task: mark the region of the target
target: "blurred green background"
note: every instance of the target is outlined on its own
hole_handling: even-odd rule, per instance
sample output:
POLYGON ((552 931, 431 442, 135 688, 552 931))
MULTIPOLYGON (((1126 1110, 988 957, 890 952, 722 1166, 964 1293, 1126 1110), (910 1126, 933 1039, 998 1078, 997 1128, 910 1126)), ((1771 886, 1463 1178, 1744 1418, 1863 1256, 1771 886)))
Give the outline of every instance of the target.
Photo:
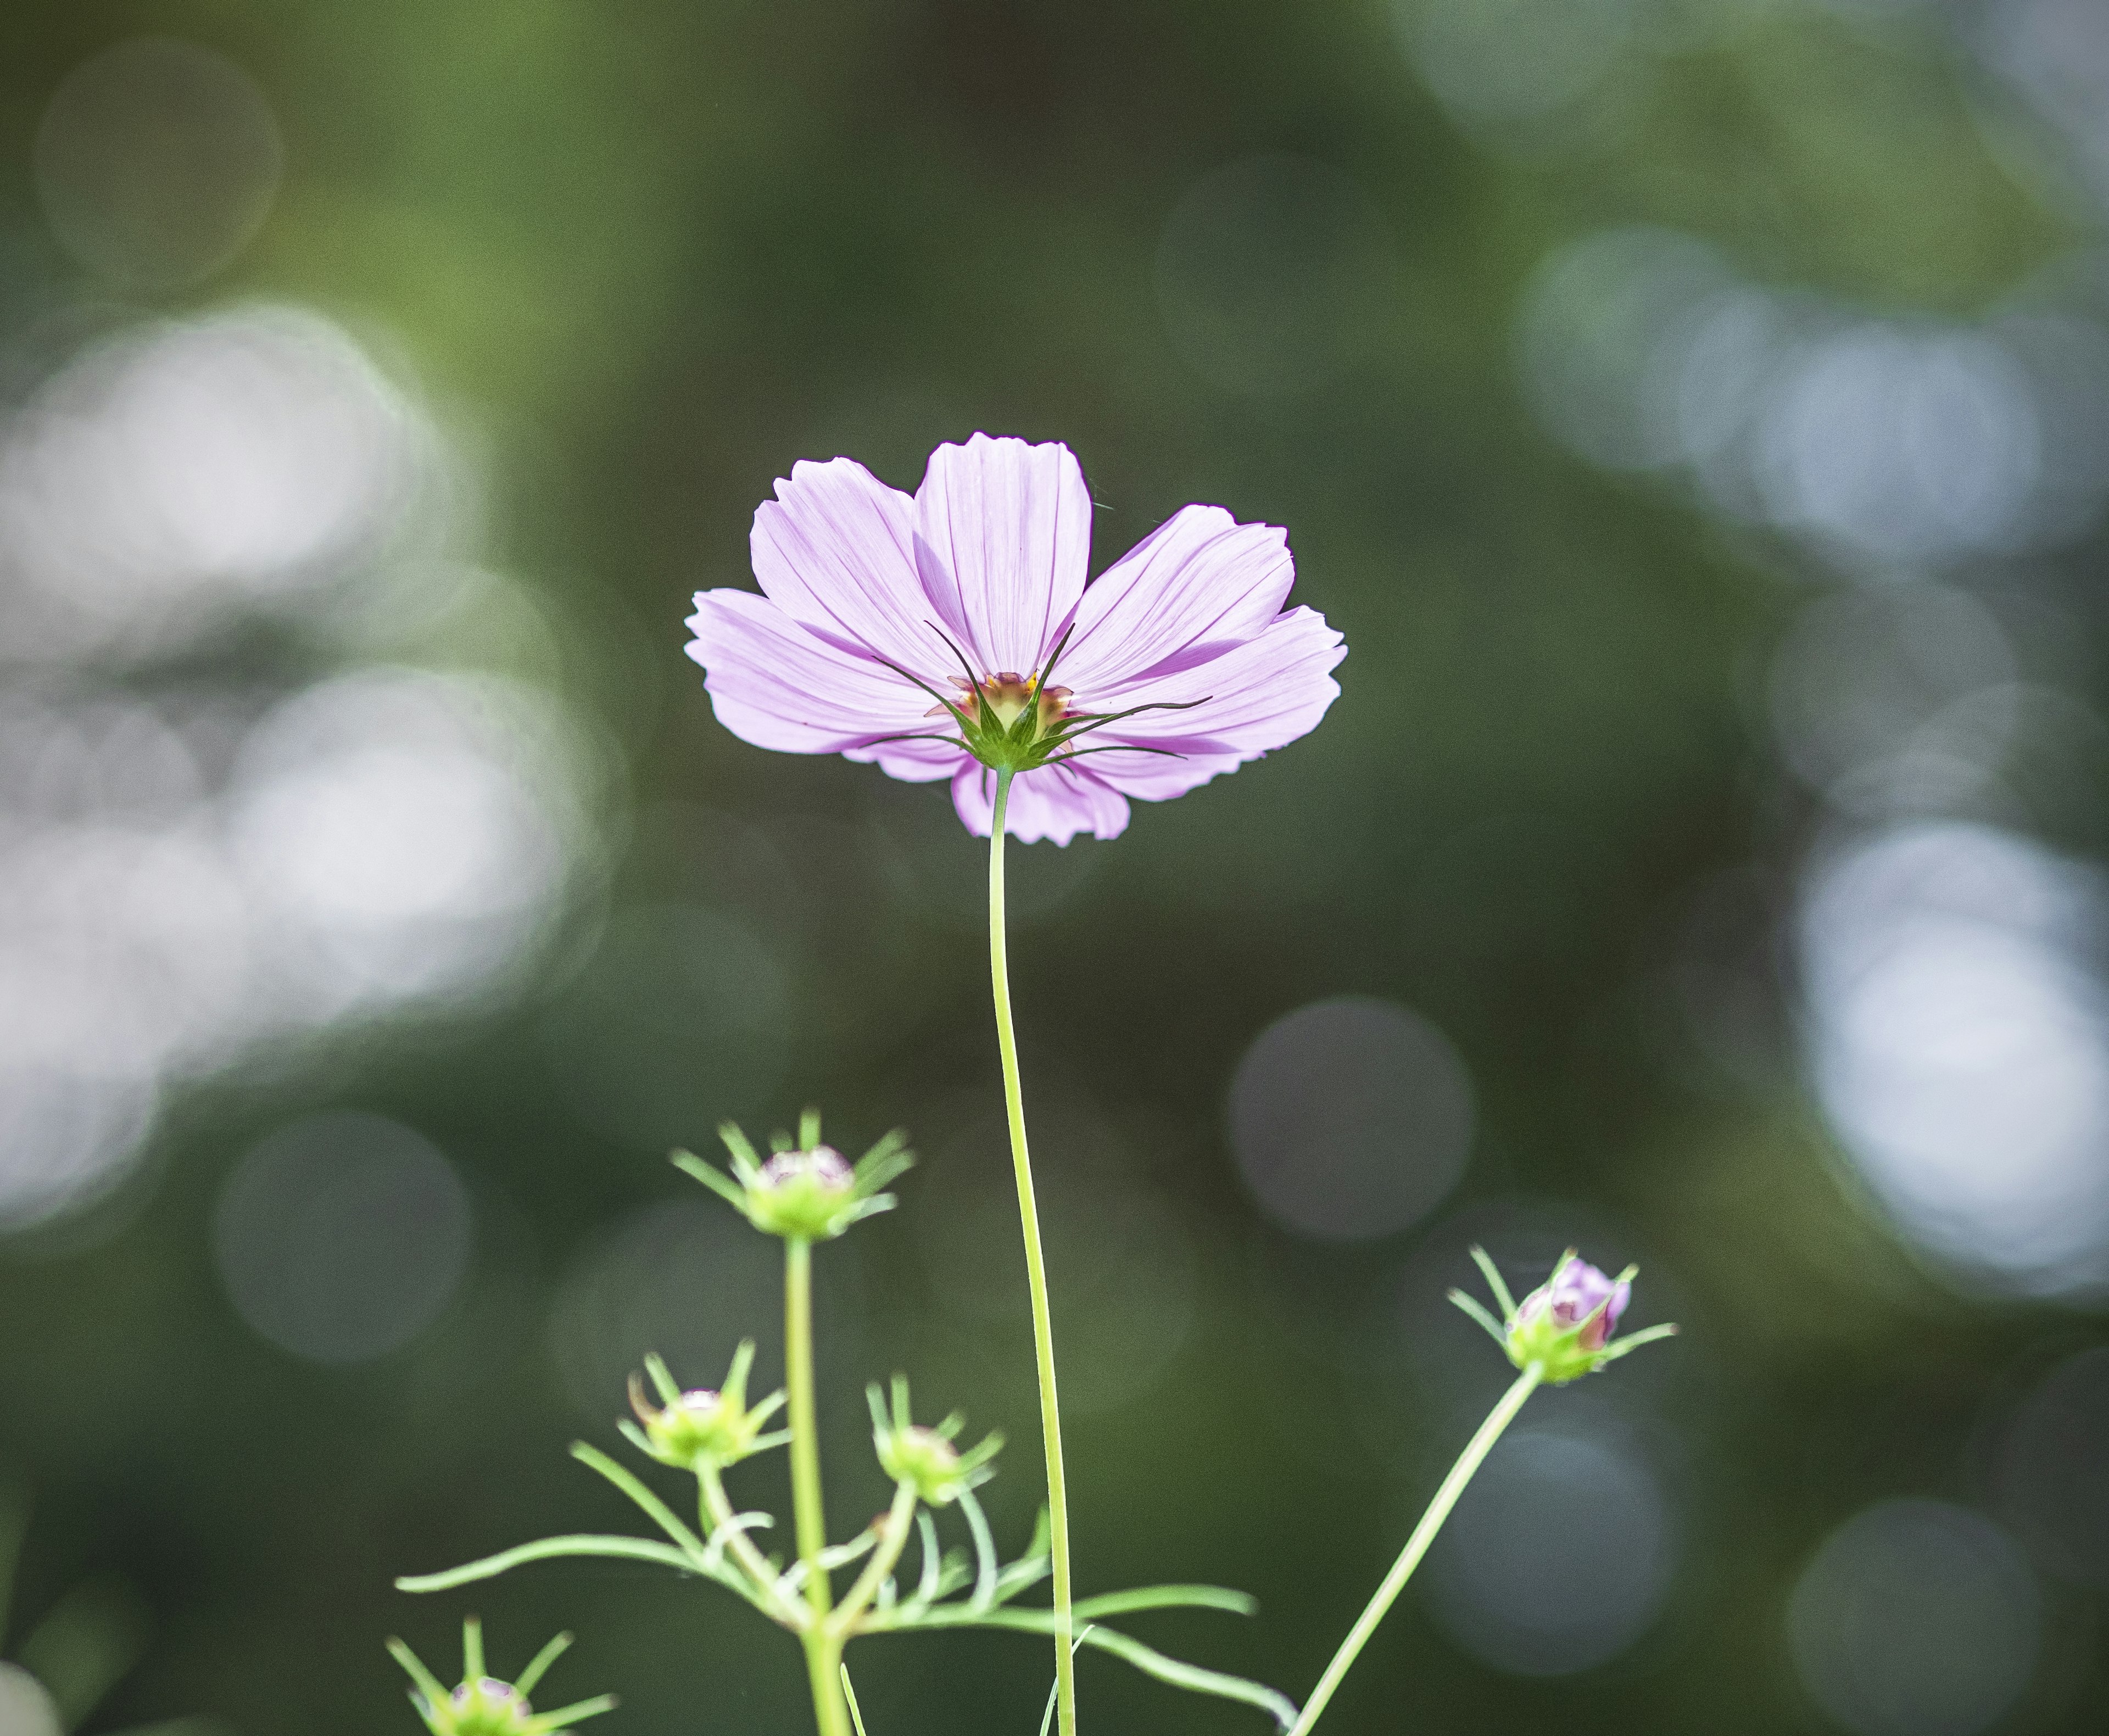
MULTIPOLYGON (((980 429, 1069 444, 1099 503, 1095 570, 1188 500, 1288 527, 1304 602, 1346 634, 1342 698, 1310 739, 1135 821, 1122 839, 1016 852, 1014 972, 1063 1353, 1081 1589, 1209 1579, 1257 1593, 1262 1616, 1138 1618, 1144 1638, 1303 1694, 1506 1371, 1441 1298, 1484 1239, 1521 1290, 1568 1242, 1644 1267, 1633 1323, 1678 1319, 1685 1337, 1533 1409, 1329 1714, 1344 1730, 2083 1731, 2109 1714, 2109 1161, 2100 508, 2109 485, 2108 14, 2089 0, 1417 0, 1336 4, 452 1, 20 4, 0 42, 0 1448, 29 1505, 7 1644, 88 1734, 195 1714, 240 1732, 413 1729, 382 1636, 400 1632, 445 1671, 467 1609, 511 1670, 559 1626, 580 1631, 554 1694, 621 1693, 608 1731, 796 1731, 807 1720, 795 1648, 720 1593, 616 1564, 560 1563, 422 1601, 389 1583, 548 1531, 630 1526, 565 1444, 615 1445, 623 1373, 653 1347, 703 1385, 747 1332, 781 1365, 771 1251, 663 1162, 729 1114, 761 1130, 817 1101, 845 1147, 905 1122, 924 1154, 896 1212, 821 1253, 822 1374, 837 1534, 883 1502, 859 1389, 892 1370, 1012 1439, 990 1503, 1009 1553, 1037 1503, 1036 1432, 980 927, 982 855, 937 787, 747 747, 715 725, 680 625, 698 588, 745 584, 750 515, 796 459, 849 454, 910 489, 932 446, 980 429)), ((973 1635, 865 1643, 851 1653, 871 1735, 1030 1730, 1047 1689, 1038 1643, 973 1635)), ((1098 1731, 1256 1730, 1264 1720, 1086 1660, 1082 1703, 1098 1731)), ((0 1730, 50 1728, 20 1678, 4 1678, 0 1730)), ((782 1508, 781 1465, 759 1464, 735 1493, 782 1508)))

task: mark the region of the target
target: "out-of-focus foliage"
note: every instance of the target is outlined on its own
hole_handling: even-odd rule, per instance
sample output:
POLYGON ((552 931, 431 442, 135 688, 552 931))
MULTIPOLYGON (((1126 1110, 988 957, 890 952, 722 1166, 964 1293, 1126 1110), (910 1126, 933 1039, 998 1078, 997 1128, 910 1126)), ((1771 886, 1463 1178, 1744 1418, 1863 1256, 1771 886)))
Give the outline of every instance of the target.
MULTIPOLYGON (((1068 1400, 1080 1592, 1159 1578, 1249 1588, 1263 1613, 1237 1636, 1168 1614, 1144 1639, 1303 1693, 1506 1370, 1443 1298, 1480 1240, 1515 1277, 1574 1242, 1602 1266, 1643 1265, 1633 1325, 1678 1318, 1678 1342, 1534 1405, 1330 1715, 1343 1727, 1964 1735, 2098 1728, 2106 1699, 2109 1027, 2099 976, 2109 754, 2098 646, 2109 454, 2109 16, 2084 0, 1407 0, 1325 6, 916 0, 833 4, 20 0, 0 27, 0 1446, 39 1492, 17 1608, 97 1576, 134 1587, 154 1635, 100 1720, 210 1715, 242 1731, 410 1729, 383 1635, 440 1656, 465 1609, 389 1584, 553 1530, 620 1528, 621 1505, 564 1458, 574 1434, 607 1444, 645 1350, 700 1384, 752 1335, 764 1391, 781 1364, 772 1247, 666 1167, 666 1150, 821 1102, 847 1143, 905 1124, 925 1155, 893 1213, 820 1250, 821 1384, 838 1530, 883 1500, 858 1393, 894 1369, 1021 1444, 987 1501, 1005 1549, 1031 1531, 1035 1409, 980 933, 982 857, 937 789, 747 747, 714 726, 680 625, 695 588, 743 581, 748 516, 794 460, 849 453, 908 489, 932 446, 980 429, 1070 443, 1100 508, 1100 565, 1190 499, 1288 526, 1305 601, 1348 635, 1341 700, 1309 740, 1136 820, 1120 841, 1014 854, 1014 973, 1068 1400)), ((552 1563, 479 1589, 502 1650, 576 1627, 580 1672, 623 1696, 605 1729, 796 1730, 800 1665, 716 1593, 620 1564, 552 1563)), ((1046 1693, 1039 1643, 966 1635, 870 1642, 856 1667, 872 1734, 1030 1729, 1046 1693)), ((1241 1716, 1086 1661, 1082 1703, 1097 1729, 1219 1730, 1241 1716)))

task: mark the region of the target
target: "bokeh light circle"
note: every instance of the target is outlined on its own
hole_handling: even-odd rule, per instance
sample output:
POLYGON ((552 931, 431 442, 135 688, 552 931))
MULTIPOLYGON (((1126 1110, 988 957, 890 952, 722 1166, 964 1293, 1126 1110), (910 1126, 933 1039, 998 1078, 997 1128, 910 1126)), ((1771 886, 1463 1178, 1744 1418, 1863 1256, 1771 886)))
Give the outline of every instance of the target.
POLYGON ((1805 1035, 1818 1096, 1861 1176, 1901 1229, 1957 1273, 1988 1287, 2038 1295, 2096 1296, 2109 1287, 2109 1170, 2100 1156, 2109 1140, 2109 1004, 2080 950, 2100 923, 2105 901, 2097 876, 2022 837, 1982 826, 1939 822, 1855 841, 1813 868, 1800 911, 1800 963, 1810 1015, 1805 1035))
MULTIPOLYGON (((548 1342, 563 1387, 580 1418, 603 1427, 626 1411, 625 1383, 648 1352, 662 1355, 676 1378, 690 1387, 716 1387, 721 1382, 740 1340, 752 1337, 759 1348, 749 1394, 757 1398, 780 1383, 783 1367, 783 1310, 767 1301, 783 1284, 780 1245, 756 1233, 726 1205, 698 1190, 635 1210, 598 1231, 571 1257, 550 1307, 548 1342)), ((860 1369, 864 1306, 854 1247, 847 1242, 835 1244, 815 1269, 815 1358, 820 1391, 853 1394, 869 1371, 860 1369)))
POLYGON ((1569 1674, 1603 1663, 1632 1645, 1656 1619, 1673 1577, 1678 1553, 1673 1516, 1659 1478, 1637 1452, 1615 1433, 1533 1429, 1513 1433, 1492 1453, 1441 1533, 1429 1560, 1428 1597, 1438 1621, 1462 1647, 1495 1668, 1529 1676, 1569 1674))
POLYGON ((55 609, 81 618, 72 631, 114 641, 141 655, 165 654, 178 633, 196 633, 235 608, 309 596, 399 527, 428 454, 428 431, 357 343, 336 323, 302 308, 257 304, 131 330, 86 350, 36 395, 0 445, 0 522, 14 566, 55 609))
POLYGON ((463 1277, 472 1243, 473 1216, 467 1193, 447 1159, 424 1137, 399 1122, 366 1112, 330 1111, 300 1118, 268 1136, 243 1157, 223 1191, 214 1225, 214 1251, 221 1280, 238 1314, 260 1335, 295 1355, 323 1364, 355 1364, 381 1356, 408 1343, 439 1317, 463 1277))
POLYGON ((1316 1003, 1286 1015, 1260 1033, 1238 1065, 1229 1098, 1230 1137, 1240 1174, 1269 1217, 1307 1235, 1345 1241, 1377 1238, 1404 1229, 1438 1204, 1461 1177, 1473 1139, 1474 1104, 1470 1075, 1449 1040, 1420 1016, 1393 1003, 1369 998, 1345 998, 1316 1003))
POLYGON ((1633 32, 1636 7, 1630 0, 1393 0, 1393 17, 1401 44, 1438 101, 1463 123, 1513 128, 1542 120, 1584 97, 1614 67, 1633 32))
POLYGON ((133 291, 174 288, 196 282, 224 266, 254 235, 269 212, 284 168, 284 147, 270 106, 254 80, 225 56, 193 43, 165 37, 144 37, 105 50, 75 69, 52 94, 35 138, 36 184, 54 233, 77 260, 113 282, 133 291))
POLYGON ((2019 1405, 2003 1432, 1998 1455, 1996 1481, 2000 1515, 2014 1526, 2040 1567, 2066 1580, 2109 1589, 2109 1347, 2098 1347, 2074 1355, 2052 1370, 2019 1405))
POLYGON ((1806 1689, 1826 1712, 1858 1736, 1971 1736, 1997 1721, 2019 1698, 2031 1679, 2041 1642, 2041 1600, 2026 1561, 2007 1533, 1981 1514, 1945 1503, 1916 1499, 1885 1500, 1854 1516, 1825 1541, 1800 1577, 1788 1604, 1787 1631, 1795 1666, 1806 1689))
POLYGON ((0 1736, 61 1736, 65 1728, 52 1698, 35 1677, 16 1664, 0 1662, 0 1736))

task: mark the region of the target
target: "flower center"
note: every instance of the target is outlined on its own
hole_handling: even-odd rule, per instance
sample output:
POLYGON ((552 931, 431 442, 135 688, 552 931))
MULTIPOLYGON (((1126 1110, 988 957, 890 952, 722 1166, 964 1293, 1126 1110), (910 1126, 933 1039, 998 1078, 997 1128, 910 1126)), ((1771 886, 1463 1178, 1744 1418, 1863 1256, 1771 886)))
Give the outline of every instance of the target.
POLYGON ((1070 714, 1068 702, 1073 696, 1071 689, 1056 685, 1041 690, 1038 675, 1023 676, 1012 671, 1002 671, 971 685, 964 676, 951 677, 952 684, 962 690, 961 708, 969 710, 980 724, 1008 731, 1029 708, 1037 707, 1036 730, 1042 733, 1070 714))

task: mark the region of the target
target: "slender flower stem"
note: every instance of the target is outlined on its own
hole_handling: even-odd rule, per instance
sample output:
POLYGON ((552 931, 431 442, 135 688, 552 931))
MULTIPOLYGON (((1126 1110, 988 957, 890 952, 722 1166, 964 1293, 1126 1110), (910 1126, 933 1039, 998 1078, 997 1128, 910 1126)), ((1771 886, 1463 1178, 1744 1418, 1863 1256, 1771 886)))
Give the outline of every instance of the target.
POLYGON ((1076 1736, 1069 1530, 1049 1293, 1028 1150, 1008 979, 1003 848, 1012 773, 999 771, 992 818, 989 877, 990 944, 992 986, 1013 1159, 1027 1263, 1040 1397, 1051 1533, 1052 1592, 1059 1736, 1076 1736))
POLYGON ((1470 1480, 1528 1398, 1545 1378, 1542 1366, 1534 1362, 1525 1369, 1492 1411, 1451 1468, 1393 1565, 1334 1655, 1289 1735, 1307 1736, 1347 1673, 1412 1574, 1470 1480))
POLYGON ((787 1386, 788 1390, 789 1448, 797 1543, 806 1571, 806 1589, 811 1619, 800 1636, 806 1657, 820 1736, 851 1736, 851 1727, 839 1683, 840 1641, 826 1626, 832 1601, 829 1578, 821 1560, 825 1537, 814 1391, 810 1242, 798 1237, 786 1238, 785 1300, 787 1386))
POLYGON ((770 1607, 771 1612, 797 1631, 811 1620, 806 1612, 785 1598, 779 1577, 736 1519, 719 1469, 707 1466, 699 1475, 701 1515, 707 1535, 714 1542, 720 1539, 770 1607))
POLYGON ((881 1536, 865 1568, 834 1613, 831 1625, 841 1638, 847 1639, 889 1574, 896 1568, 910 1535, 918 1498, 915 1484, 905 1481, 897 1485, 895 1496, 883 1523, 881 1536))

